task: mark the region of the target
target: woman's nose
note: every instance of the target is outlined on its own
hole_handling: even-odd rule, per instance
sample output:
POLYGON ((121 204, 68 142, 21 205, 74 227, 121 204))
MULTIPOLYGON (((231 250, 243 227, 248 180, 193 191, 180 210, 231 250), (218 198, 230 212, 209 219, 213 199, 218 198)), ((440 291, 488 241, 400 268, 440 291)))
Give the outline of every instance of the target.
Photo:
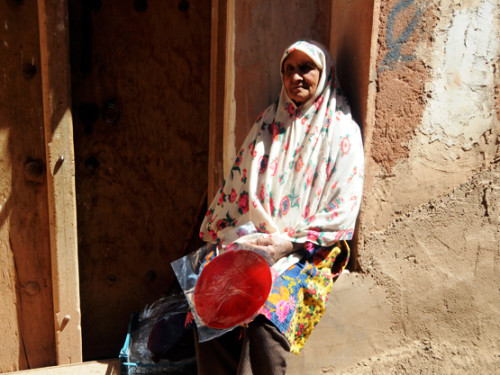
POLYGON ((293 73, 292 78, 293 81, 297 81, 302 79, 302 77, 298 72, 294 72, 296 73, 293 73))

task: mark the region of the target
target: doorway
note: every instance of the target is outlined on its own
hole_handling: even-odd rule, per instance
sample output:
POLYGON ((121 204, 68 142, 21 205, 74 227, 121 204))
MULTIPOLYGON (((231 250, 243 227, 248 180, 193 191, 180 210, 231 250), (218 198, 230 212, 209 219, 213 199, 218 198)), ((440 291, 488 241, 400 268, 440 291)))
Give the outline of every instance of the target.
POLYGON ((207 187, 209 102, 211 3, 204 1, 191 2, 184 0, 153 1, 141 0, 127 1, 69 0, 73 111, 76 177, 79 260, 83 350, 84 360, 116 357, 123 343, 131 313, 158 299, 170 286, 174 278, 170 262, 182 256, 190 230, 207 187))

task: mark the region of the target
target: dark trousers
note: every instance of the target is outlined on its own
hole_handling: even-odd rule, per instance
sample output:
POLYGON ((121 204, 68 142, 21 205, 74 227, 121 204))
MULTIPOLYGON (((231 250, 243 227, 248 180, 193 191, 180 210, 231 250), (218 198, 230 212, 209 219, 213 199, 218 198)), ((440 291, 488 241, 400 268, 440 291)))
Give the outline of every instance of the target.
POLYGON ((207 342, 199 343, 195 333, 195 342, 198 367, 198 375, 282 375, 286 373, 286 360, 290 346, 284 335, 271 323, 264 317, 259 315, 247 328, 237 328, 216 339, 207 342))

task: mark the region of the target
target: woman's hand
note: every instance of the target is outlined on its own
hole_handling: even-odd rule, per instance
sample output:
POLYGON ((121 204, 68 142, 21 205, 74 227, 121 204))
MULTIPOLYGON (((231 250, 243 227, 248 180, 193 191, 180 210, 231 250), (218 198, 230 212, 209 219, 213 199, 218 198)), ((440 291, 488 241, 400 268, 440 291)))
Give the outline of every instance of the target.
POLYGON ((257 250, 263 251, 267 253, 272 257, 275 262, 284 257, 297 250, 297 246, 289 240, 276 236, 265 236, 267 237, 262 237, 254 241, 247 243, 257 250))

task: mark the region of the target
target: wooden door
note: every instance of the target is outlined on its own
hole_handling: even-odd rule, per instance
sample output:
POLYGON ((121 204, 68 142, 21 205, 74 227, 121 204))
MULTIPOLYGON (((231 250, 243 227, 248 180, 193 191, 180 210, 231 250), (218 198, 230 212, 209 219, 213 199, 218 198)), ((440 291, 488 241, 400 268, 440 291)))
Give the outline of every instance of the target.
POLYGON ((124 1, 70 0, 71 53, 79 251, 81 294, 83 350, 84 360, 116 356, 123 343, 130 314, 159 298, 171 284, 174 278, 170 262, 180 257, 207 186, 210 50, 210 1, 137 0, 124 1))

